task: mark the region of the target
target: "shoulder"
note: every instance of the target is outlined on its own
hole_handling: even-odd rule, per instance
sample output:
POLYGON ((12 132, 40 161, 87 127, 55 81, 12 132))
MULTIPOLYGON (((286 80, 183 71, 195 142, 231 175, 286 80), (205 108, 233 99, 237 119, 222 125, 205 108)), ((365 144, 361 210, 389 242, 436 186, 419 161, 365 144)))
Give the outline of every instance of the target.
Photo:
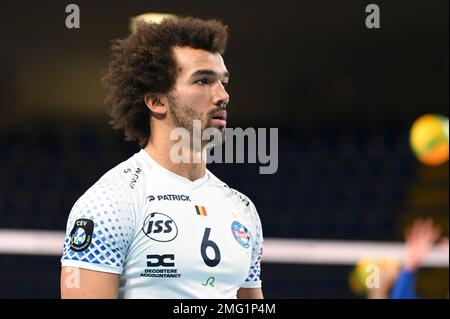
POLYGON ((141 176, 144 175, 144 164, 139 159, 138 152, 131 157, 112 168, 104 174, 91 186, 85 192, 77 201, 73 207, 76 207, 82 204, 85 205, 89 205, 89 203, 98 203, 116 207, 132 206, 134 196, 134 190, 139 188, 139 181, 145 179, 141 176))
POLYGON ((150 170, 145 164, 147 164, 143 161, 141 152, 138 152, 126 160, 120 163, 111 169, 100 178, 98 182, 106 184, 116 183, 122 188, 132 190, 138 187, 138 181, 143 179, 142 175, 148 174, 150 170))
POLYGON ((69 214, 67 226, 68 232, 72 228, 75 221, 81 219, 89 219, 98 222, 96 228, 101 223, 106 225, 115 222, 130 224, 134 223, 137 218, 136 212, 140 210, 138 208, 139 203, 138 199, 141 193, 136 185, 139 178, 135 179, 134 174, 141 175, 140 163, 135 159, 135 155, 117 165, 108 171, 102 176, 79 197, 74 204, 69 214))
MULTIPOLYGON (((236 199, 236 200, 240 201, 240 204, 242 208, 241 212, 241 216, 243 220, 247 222, 250 230, 252 240, 255 242, 255 247, 259 247, 262 243, 263 239, 263 235, 261 219, 257 210, 254 204, 250 198, 246 195, 235 189, 229 188, 231 193, 233 193, 236 199)), ((255 251, 259 251, 257 248, 255 251)))
POLYGON ((230 187, 230 191, 234 193, 237 197, 244 205, 250 209, 252 209, 256 210, 256 208, 254 204, 248 196, 239 191, 235 189, 230 187))
POLYGON ((109 170, 92 186, 95 188, 106 188, 114 192, 120 192, 131 193, 132 191, 143 187, 143 181, 151 174, 152 168, 145 161, 143 157, 142 151, 136 153, 132 156, 109 170))

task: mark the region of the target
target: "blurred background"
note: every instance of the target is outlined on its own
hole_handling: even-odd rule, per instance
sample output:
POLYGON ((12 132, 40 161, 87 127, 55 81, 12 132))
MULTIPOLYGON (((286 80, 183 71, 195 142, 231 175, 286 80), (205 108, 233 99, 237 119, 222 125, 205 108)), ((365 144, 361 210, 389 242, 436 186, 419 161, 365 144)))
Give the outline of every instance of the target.
MULTIPOLYGON (((145 12, 160 12, 219 19, 230 27, 230 42, 224 57, 231 75, 229 117, 229 127, 279 128, 279 169, 275 175, 259 175, 257 164, 212 164, 209 169, 225 182, 249 196, 259 210, 266 238, 318 239, 389 242, 402 241, 404 227, 418 216, 432 217, 448 237, 449 185, 448 162, 437 166, 426 166, 417 161, 409 146, 409 131, 415 119, 424 113, 438 113, 448 117, 449 45, 448 0, 424 1, 373 1, 381 10, 381 29, 367 29, 365 25, 367 1, 202 1, 59 1, 41 0, 28 2, 4 1, 0 4, 0 192, 0 229, 64 231, 69 212, 76 199, 107 171, 139 150, 137 144, 124 142, 122 135, 109 128, 103 106, 104 91, 100 84, 101 74, 108 64, 111 40, 128 36, 130 18, 145 12), (65 7, 74 2, 80 7, 81 24, 79 29, 67 29, 65 7)), ((348 277, 353 265, 271 263, 263 263, 264 292, 267 298, 360 298, 350 290, 348 277)), ((4 253, 0 255, 0 298, 59 298, 60 256, 39 256, 4 253)), ((427 298, 448 298, 448 267, 420 269, 417 284, 418 293, 427 298)))

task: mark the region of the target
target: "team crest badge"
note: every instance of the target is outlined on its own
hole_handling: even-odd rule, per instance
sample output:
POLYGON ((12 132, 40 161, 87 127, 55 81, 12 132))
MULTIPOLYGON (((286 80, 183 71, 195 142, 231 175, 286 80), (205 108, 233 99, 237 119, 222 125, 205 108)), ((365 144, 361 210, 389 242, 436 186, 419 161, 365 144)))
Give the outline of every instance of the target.
POLYGON ((247 249, 250 245, 250 235, 248 229, 238 221, 234 221, 231 226, 232 233, 237 242, 243 247, 247 249))
POLYGON ((75 223, 70 235, 70 244, 71 250, 77 252, 81 252, 87 249, 92 241, 92 237, 94 226, 93 221, 88 219, 78 219, 75 223))

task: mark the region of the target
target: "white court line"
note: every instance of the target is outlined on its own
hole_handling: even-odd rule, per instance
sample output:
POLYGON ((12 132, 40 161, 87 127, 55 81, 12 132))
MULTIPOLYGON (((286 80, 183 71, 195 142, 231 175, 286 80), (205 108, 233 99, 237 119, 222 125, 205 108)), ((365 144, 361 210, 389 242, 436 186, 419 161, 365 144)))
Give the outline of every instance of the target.
MULTIPOLYGON (((404 244, 399 242, 342 241, 266 238, 264 242, 263 262, 272 263, 320 264, 337 265, 355 265, 360 258, 395 258, 403 260, 404 244)), ((48 231, 0 229, 0 254, 14 254, 61 256, 65 234, 60 231, 48 231)), ((449 251, 439 247, 434 247, 422 265, 426 267, 449 267, 449 251)))

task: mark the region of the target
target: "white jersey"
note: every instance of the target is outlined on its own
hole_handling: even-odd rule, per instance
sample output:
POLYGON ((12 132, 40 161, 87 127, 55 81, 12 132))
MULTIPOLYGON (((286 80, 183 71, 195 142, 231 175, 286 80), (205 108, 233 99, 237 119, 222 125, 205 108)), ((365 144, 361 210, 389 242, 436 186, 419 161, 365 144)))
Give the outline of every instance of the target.
POLYGON ((61 261, 63 266, 76 267, 120 275, 119 298, 235 298, 238 288, 261 288, 260 269, 263 237, 259 216, 252 202, 245 196, 230 188, 207 170, 202 178, 192 181, 175 174, 159 165, 146 151, 142 150, 109 171, 76 202, 68 219, 64 249, 61 261))

